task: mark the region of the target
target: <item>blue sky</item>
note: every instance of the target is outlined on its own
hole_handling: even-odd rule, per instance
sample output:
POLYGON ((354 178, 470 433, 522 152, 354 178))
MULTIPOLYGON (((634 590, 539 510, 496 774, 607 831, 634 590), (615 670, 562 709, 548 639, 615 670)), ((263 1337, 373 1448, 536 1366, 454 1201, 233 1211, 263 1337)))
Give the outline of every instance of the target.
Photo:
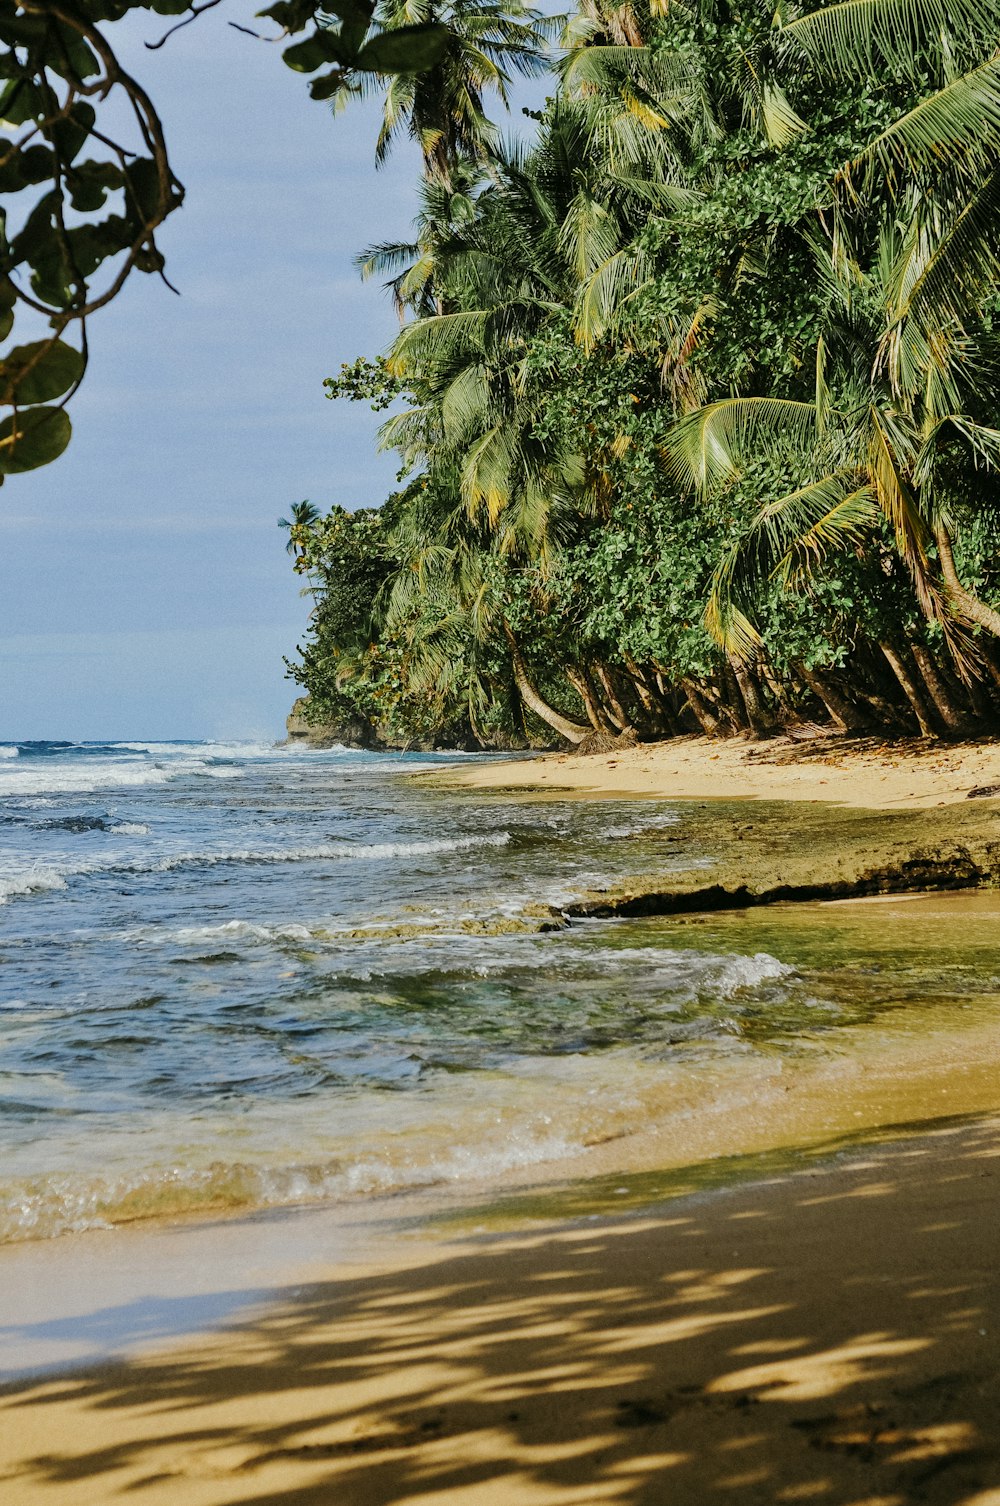
POLYGON ((226 25, 227 18, 250 21, 252 7, 226 0, 155 53, 142 47, 168 24, 150 13, 131 21, 119 55, 150 91, 165 122, 174 165, 188 196, 160 237, 178 299, 157 279, 135 274, 122 297, 91 323, 91 368, 72 408, 75 431, 71 447, 56 465, 8 481, 0 491, 0 738, 279 737, 295 688, 284 677, 282 658, 303 634, 307 612, 275 522, 298 499, 352 507, 379 502, 393 482, 394 458, 374 454, 375 419, 363 406, 327 401, 321 380, 359 353, 376 353, 392 338, 396 317, 377 285, 360 283, 351 258, 372 240, 406 238, 414 209, 415 150, 407 143, 378 175, 372 169, 377 107, 356 105, 337 118, 308 98, 306 82, 283 65, 278 48, 254 42, 226 25))

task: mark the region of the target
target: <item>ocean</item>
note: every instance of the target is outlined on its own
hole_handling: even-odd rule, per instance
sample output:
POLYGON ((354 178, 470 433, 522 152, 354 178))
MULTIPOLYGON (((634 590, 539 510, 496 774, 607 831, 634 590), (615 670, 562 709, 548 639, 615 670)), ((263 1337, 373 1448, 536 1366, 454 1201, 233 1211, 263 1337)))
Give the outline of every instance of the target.
POLYGON ((250 743, 121 741, 0 745, 0 1243, 46 1238, 158 1216, 323 1204, 422 1187, 513 1178, 652 1127, 670 1139, 713 1117, 750 1112, 817 1053, 834 1062, 856 1035, 902 1019, 907 1030, 1000 1014, 994 915, 956 930, 947 915, 887 927, 863 907, 809 907, 702 918, 560 922, 571 899, 635 874, 712 866, 711 830, 726 808, 678 802, 529 798, 440 787, 408 776, 466 759, 464 755, 385 755, 250 743))

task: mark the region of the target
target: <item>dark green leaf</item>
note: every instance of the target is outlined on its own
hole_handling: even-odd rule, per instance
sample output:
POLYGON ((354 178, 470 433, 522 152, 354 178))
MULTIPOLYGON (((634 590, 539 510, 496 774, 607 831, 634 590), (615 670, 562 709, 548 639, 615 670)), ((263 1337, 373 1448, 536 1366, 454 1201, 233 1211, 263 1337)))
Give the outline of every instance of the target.
POLYGON ((0 405, 27 405, 52 401, 66 393, 83 374, 84 360, 81 352, 64 342, 39 341, 13 349, 0 364, 0 405))
POLYGON ((330 99, 343 87, 345 76, 343 71, 338 68, 327 74, 321 76, 310 83, 309 91, 312 99, 319 101, 330 99))
POLYGON ((442 56, 448 39, 448 29, 441 25, 429 23, 424 25, 401 27, 383 32, 371 40, 362 48, 355 61, 355 66, 363 70, 391 74, 423 71, 434 66, 442 56))
POLYGON ((15 78, 8 83, 0 94, 0 124, 8 126, 18 126, 45 113, 41 92, 32 83, 22 78, 15 78))
POLYGON ((275 20, 276 24, 292 34, 302 30, 314 19, 317 8, 315 0, 276 0, 275 4, 256 13, 258 17, 275 20))
POLYGON ((71 425, 69 417, 63 409, 51 407, 29 408, 12 416, 0 424, 0 474, 14 474, 35 469, 53 461, 67 448, 71 435, 71 425))
POLYGON ((310 37, 286 49, 282 57, 287 66, 296 71, 307 73, 314 71, 325 63, 342 61, 343 45, 335 34, 328 32, 316 32, 310 37))

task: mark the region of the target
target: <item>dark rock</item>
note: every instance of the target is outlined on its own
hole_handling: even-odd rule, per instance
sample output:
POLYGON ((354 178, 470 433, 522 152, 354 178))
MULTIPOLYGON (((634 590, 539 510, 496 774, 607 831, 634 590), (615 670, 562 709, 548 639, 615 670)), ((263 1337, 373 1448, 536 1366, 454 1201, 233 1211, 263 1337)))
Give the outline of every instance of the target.
POLYGON ((999 784, 976 787, 969 791, 966 798, 979 798, 1000 796, 1000 786, 999 784))
POLYGON ((356 715, 347 715, 336 720, 314 721, 308 717, 308 697, 301 697, 296 700, 286 721, 286 730, 289 741, 304 742, 316 747, 344 746, 365 749, 377 748, 381 745, 370 723, 363 717, 356 715))

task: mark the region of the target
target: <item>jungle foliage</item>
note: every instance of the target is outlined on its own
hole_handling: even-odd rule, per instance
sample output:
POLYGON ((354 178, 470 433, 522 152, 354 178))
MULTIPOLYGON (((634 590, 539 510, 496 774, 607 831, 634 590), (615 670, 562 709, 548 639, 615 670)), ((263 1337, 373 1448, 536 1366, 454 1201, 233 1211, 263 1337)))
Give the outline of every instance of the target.
POLYGON ((403 322, 389 353, 345 368, 327 392, 386 410, 381 442, 400 455, 402 488, 385 506, 293 524, 294 563, 316 596, 310 638, 293 670, 318 720, 361 710, 381 738, 497 743, 601 734, 756 733, 817 721, 855 732, 955 735, 997 722, 1000 675, 1000 411, 1000 0, 848 0, 815 10, 791 1, 670 0, 652 7, 584 0, 553 46, 538 17, 519 7, 453 3, 445 67, 387 93, 384 144, 406 129, 423 150, 422 209, 410 242, 371 247, 358 258, 365 275, 384 277, 403 322), (552 70, 552 92, 529 145, 503 145, 484 102, 542 59, 552 70), (480 47, 487 15, 493 51, 480 47))

